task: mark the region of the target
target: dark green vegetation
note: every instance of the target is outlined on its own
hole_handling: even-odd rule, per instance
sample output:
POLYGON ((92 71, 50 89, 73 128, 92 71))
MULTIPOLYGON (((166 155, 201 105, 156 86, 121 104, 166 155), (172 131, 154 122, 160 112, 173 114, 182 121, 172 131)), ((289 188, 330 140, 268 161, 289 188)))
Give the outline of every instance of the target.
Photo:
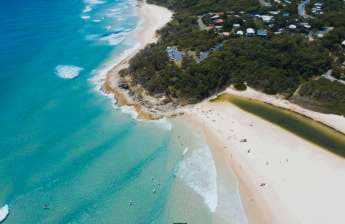
POLYGON ((250 11, 256 11, 260 9, 260 3, 256 0, 237 0, 233 1, 225 0, 148 0, 149 3, 160 5, 164 6, 174 11, 179 12, 186 12, 194 15, 199 14, 218 11, 232 10, 239 11, 243 10, 250 11))
POLYGON ((247 88, 247 86, 243 83, 236 83, 235 85, 234 83, 234 88, 237 90, 241 91, 245 91, 247 88))
POLYGON ((322 39, 322 43, 327 47, 331 49, 336 49, 340 50, 340 44, 345 38, 345 21, 344 17, 345 13, 345 5, 343 0, 312 0, 310 4, 308 5, 307 9, 308 13, 313 17, 312 23, 318 28, 327 27, 335 27, 326 37, 322 39), (322 8, 323 14, 316 14, 316 15, 312 13, 312 8, 316 2, 322 3, 322 8))
POLYGON ((345 90, 344 85, 337 82, 333 82, 322 77, 321 79, 309 81, 302 85, 298 92, 297 101, 305 99, 311 100, 311 102, 305 102, 305 104, 310 104, 311 107, 314 106, 316 110, 320 110, 324 112, 331 112, 345 115, 345 90))
POLYGON ((311 2, 307 8, 308 14, 312 15, 311 23, 313 27, 321 29, 325 27, 330 27, 333 29, 325 35, 320 41, 324 47, 328 49, 332 52, 334 60, 332 64, 332 68, 334 71, 332 75, 339 79, 345 79, 345 69, 342 63, 345 62, 344 48, 345 46, 341 46, 341 44, 345 39, 345 17, 344 19, 345 11, 345 4, 343 0, 311 0, 311 2), (320 3, 323 5, 321 6, 323 14, 316 14, 312 12, 312 8, 318 3, 320 3))
MULTIPOLYGON (((210 12, 225 12, 229 10, 243 11, 243 13, 266 12, 277 8, 262 8, 256 0, 150 0, 149 2, 165 6, 175 11, 174 19, 165 27, 159 31, 160 41, 145 48, 130 61, 130 67, 120 73, 124 76, 131 76, 134 84, 139 84, 143 87, 152 95, 166 95, 168 99, 183 103, 195 103, 220 91, 232 84, 237 86, 245 84, 251 87, 269 94, 280 94, 290 98, 300 86, 307 83, 308 91, 300 93, 314 101, 322 101, 333 100, 332 106, 325 104, 321 105, 328 107, 331 111, 344 103, 337 95, 345 91, 345 85, 341 86, 334 82, 310 85, 309 82, 316 79, 331 68, 337 68, 341 78, 342 69, 338 62, 345 53, 338 43, 335 51, 333 47, 328 47, 326 41, 333 38, 326 35, 323 39, 318 39, 314 41, 309 41, 305 34, 288 32, 278 35, 271 35, 267 38, 251 37, 222 37, 213 30, 207 31, 199 29, 197 16, 210 12), (171 62, 166 53, 167 46, 175 46, 185 53, 182 64, 171 62), (196 62, 195 58, 203 51, 207 51, 221 42, 224 46, 218 50, 212 52, 208 58, 200 63, 196 62), (336 88, 337 94, 329 94, 336 88), (318 94, 325 91, 326 88, 328 93, 318 94)), ((295 3, 285 9, 290 11, 297 12, 297 7, 295 3)), ((289 18, 296 18, 296 14, 289 18)))
POLYGON ((320 123, 296 113, 288 110, 283 109, 261 102, 241 97, 229 95, 223 95, 217 98, 216 101, 227 101, 231 103, 248 112, 260 117, 285 129, 292 133, 309 141, 310 142, 320 146, 325 149, 330 151, 340 156, 345 158, 345 135, 342 134, 320 123))

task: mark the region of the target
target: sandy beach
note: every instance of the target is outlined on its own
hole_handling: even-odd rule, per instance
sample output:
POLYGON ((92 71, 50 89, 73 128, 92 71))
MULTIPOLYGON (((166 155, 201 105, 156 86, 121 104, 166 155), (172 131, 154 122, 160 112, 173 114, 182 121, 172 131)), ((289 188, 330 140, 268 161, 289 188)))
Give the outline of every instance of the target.
POLYGON ((273 95, 268 95, 260 92, 248 87, 246 91, 238 91, 232 88, 228 88, 222 93, 227 93, 233 95, 246 97, 246 98, 258 100, 278 107, 290 110, 308 117, 314 120, 322 123, 336 130, 345 134, 345 117, 339 115, 322 113, 306 109, 300 106, 290 102, 287 100, 281 97, 273 95))
MULTIPOLYGON (((212 156, 215 161, 220 182, 218 189, 219 202, 215 214, 215 223, 228 222, 230 217, 227 211, 231 204, 231 196, 227 194, 227 188, 234 184, 228 176, 232 174, 229 170, 233 170, 238 179, 242 202, 250 224, 291 224, 304 223, 308 224, 343 223, 344 217, 342 209, 342 203, 345 199, 345 195, 342 191, 345 187, 345 163, 342 159, 310 143, 283 129, 227 103, 211 103, 207 100, 194 106, 188 106, 180 109, 185 113, 184 118, 194 127, 202 130, 207 142, 212 150, 212 156)), ((172 12, 162 7, 148 4, 142 1, 137 9, 144 23, 134 32, 133 36, 139 44, 134 50, 109 71, 104 80, 102 90, 116 99, 117 106, 131 106, 138 114, 140 119, 156 119, 161 116, 147 115, 145 107, 143 107, 125 91, 119 88, 119 77, 118 72, 122 69, 128 67, 128 61, 140 50, 150 43, 157 41, 156 30, 160 29, 172 19, 172 12)), ((249 88, 246 92, 240 92, 228 87, 225 93, 242 96, 261 101, 302 114, 327 125, 345 134, 345 118, 337 115, 324 114, 305 109, 279 97, 266 95, 249 88)))
POLYGON ((343 223, 344 217, 342 206, 345 196, 343 192, 345 185, 345 165, 344 160, 306 141, 287 131, 260 118, 248 113, 229 103, 217 103, 203 102, 187 113, 187 119, 204 131, 207 142, 211 147, 214 154, 221 154, 223 159, 226 158, 240 181, 241 199, 248 215, 249 223, 276 224, 287 224, 302 223, 319 224, 329 223, 338 224, 343 223))

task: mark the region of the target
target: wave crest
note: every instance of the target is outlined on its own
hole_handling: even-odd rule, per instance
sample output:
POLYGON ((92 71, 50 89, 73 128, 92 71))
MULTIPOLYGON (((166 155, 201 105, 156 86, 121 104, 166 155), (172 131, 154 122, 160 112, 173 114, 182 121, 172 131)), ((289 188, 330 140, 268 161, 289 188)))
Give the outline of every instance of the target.
POLYGON ((191 188, 203 198, 205 203, 209 208, 211 212, 215 212, 218 204, 217 179, 217 174, 216 169, 211 152, 207 145, 205 145, 193 151, 186 159, 179 163, 176 174, 180 178, 191 188))
POLYGON ((64 79, 72 79, 78 76, 83 69, 83 68, 77 66, 71 65, 59 65, 55 67, 55 74, 64 79))

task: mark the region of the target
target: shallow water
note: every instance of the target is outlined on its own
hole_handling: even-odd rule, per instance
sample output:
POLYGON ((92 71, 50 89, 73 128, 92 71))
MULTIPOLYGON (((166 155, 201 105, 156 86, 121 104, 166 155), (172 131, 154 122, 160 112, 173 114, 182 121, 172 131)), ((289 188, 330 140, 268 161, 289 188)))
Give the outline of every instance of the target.
MULTIPOLYGON (((34 224, 43 223, 168 223, 178 221, 192 223, 212 223, 212 214, 205 200, 205 196, 193 190, 193 186, 177 175, 180 164, 196 150, 205 145, 180 121, 138 122, 129 115, 114 109, 111 100, 95 90, 96 85, 91 80, 116 58, 135 45, 130 39, 130 32, 140 23, 135 8, 136 2, 129 0, 102 1, 98 0, 68 0, 52 1, 38 0, 32 1, 4 0, 0 9, 0 102, 1 106, 0 115, 0 204, 9 203, 10 215, 5 224, 18 223, 34 224), (186 147, 190 148, 183 156, 186 147)), ((191 174, 196 170, 189 169, 191 174)))
POLYGON ((216 100, 221 101, 227 101, 231 103, 248 112, 260 117, 281 127, 327 150, 340 156, 345 157, 345 135, 338 132, 333 129, 326 126, 318 122, 296 113, 285 109, 280 108, 258 101, 249 99, 244 97, 229 95, 222 95, 216 100))

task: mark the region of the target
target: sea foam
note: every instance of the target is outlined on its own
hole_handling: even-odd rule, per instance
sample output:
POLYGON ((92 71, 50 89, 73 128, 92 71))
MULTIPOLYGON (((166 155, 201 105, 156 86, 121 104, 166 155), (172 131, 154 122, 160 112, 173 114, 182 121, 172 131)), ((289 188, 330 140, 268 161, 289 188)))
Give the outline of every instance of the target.
POLYGON ((97 0, 84 0, 84 2, 86 5, 84 9, 83 8, 83 13, 87 13, 92 11, 92 5, 102 4, 106 2, 105 1, 97 0))
POLYGON ((91 5, 86 5, 83 11, 83 13, 87 13, 92 11, 92 9, 91 5))
POLYGON ((82 15, 81 18, 85 20, 90 19, 90 16, 86 15, 82 15))
POLYGON ((108 43, 110 45, 114 46, 119 44, 126 39, 127 33, 116 34, 114 33, 106 36, 104 36, 99 39, 100 41, 108 43))
POLYGON ((87 4, 93 5, 97 4, 101 4, 105 3, 105 1, 99 0, 85 0, 83 1, 87 4))
POLYGON ((148 121, 156 125, 160 128, 165 129, 169 131, 173 130, 172 129, 172 123, 166 118, 162 118, 158 120, 156 120, 148 121))
POLYGON ((207 145, 205 145, 191 152, 189 156, 181 162, 179 163, 176 174, 180 178, 191 188, 203 198, 205 203, 209 208, 211 212, 215 212, 218 203, 217 182, 217 176, 216 169, 210 150, 207 145))
POLYGON ((78 76, 83 69, 83 68, 77 66, 71 65, 59 65, 55 67, 55 74, 64 79, 72 79, 78 76))

